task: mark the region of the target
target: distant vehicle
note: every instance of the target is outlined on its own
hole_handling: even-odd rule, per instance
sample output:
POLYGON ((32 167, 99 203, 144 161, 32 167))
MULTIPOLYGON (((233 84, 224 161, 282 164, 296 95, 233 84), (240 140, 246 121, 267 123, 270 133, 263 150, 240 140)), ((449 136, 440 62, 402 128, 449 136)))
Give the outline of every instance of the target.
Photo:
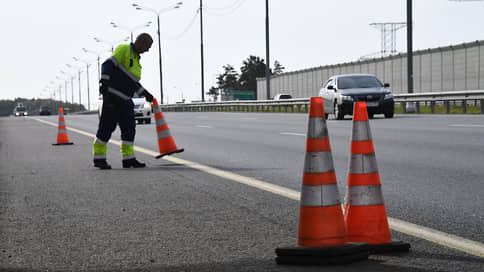
MULTIPOLYGON (((140 124, 144 123, 149 124, 151 123, 151 118, 152 112, 151 103, 147 102, 144 97, 140 97, 137 93, 134 93, 132 100, 134 104, 134 110, 135 118, 138 122, 140 124)), ((103 97, 101 96, 103 95, 99 96, 98 109, 98 114, 99 118, 100 118, 102 111, 103 97)))
POLYGON ((273 99, 276 100, 290 99, 294 98, 289 94, 279 93, 280 94, 276 94, 273 99))
POLYGON ((334 114, 335 118, 339 120, 343 119, 345 115, 353 115, 353 102, 363 101, 366 103, 369 118, 373 118, 374 114, 384 114, 385 118, 392 118, 394 115, 394 101, 392 93, 388 88, 391 85, 387 83, 383 84, 373 75, 363 74, 347 74, 343 75, 336 75, 328 79, 321 90, 319 94, 322 98, 326 117, 330 114, 334 114))
POLYGON ((18 106, 14 108, 13 115, 17 117, 18 116, 28 116, 28 113, 25 107, 21 106, 18 106))
POLYGON ((41 106, 39 110, 39 114, 42 115, 51 115, 51 109, 49 107, 45 106, 41 106))

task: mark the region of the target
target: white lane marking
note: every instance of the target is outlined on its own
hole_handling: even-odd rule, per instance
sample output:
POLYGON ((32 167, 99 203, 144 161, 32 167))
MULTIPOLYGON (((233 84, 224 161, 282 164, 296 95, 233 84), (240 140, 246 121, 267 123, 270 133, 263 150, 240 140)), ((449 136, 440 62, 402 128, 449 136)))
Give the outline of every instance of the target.
MULTIPOLYGON (((388 217, 388 222, 391 229, 408 235, 423 239, 479 257, 484 258, 484 244, 457 236, 426 227, 418 225, 394 218, 388 217)), ((253 187, 281 196, 298 201, 300 200, 300 192, 253 178, 240 175, 186 160, 170 156, 164 156, 165 160, 199 170, 206 173, 253 187)), ((152 156, 156 156, 160 153, 143 148, 135 146, 136 151, 152 156)), ((67 127, 67 129, 95 139, 95 135, 81 130, 67 127)), ((52 126, 57 127, 58 124, 34 118, 33 119, 52 126)), ((120 146, 122 142, 116 141, 112 139, 108 142, 120 146)))
POLYGON ((204 125, 196 125, 196 127, 203 128, 214 128, 212 126, 204 125))
POLYGON ((299 133, 287 132, 282 132, 279 134, 284 135, 297 136, 301 136, 306 137, 306 134, 299 133))
POLYGON ((452 127, 475 127, 484 128, 484 125, 472 124, 450 124, 447 126, 452 127))

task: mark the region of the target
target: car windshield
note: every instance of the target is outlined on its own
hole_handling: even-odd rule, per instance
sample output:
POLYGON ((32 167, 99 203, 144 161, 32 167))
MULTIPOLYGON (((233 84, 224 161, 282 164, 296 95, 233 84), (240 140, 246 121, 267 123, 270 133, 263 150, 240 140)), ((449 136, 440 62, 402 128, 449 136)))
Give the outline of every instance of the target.
POLYGON ((338 89, 345 89, 366 88, 376 88, 383 87, 382 83, 375 77, 371 76, 346 76, 344 77, 339 77, 338 80, 338 89))
POLYGON ((293 97, 290 95, 280 95, 279 99, 290 99, 293 97))
POLYGON ((25 107, 17 107, 17 111, 25 111, 26 110, 25 107))

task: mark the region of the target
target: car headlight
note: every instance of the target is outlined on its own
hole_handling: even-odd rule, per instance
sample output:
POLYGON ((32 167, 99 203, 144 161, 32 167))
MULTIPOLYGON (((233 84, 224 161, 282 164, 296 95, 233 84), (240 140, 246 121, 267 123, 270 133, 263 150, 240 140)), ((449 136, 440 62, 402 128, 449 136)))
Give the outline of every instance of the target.
POLYGON ((28 116, 28 112, 25 112, 24 115, 27 116, 28 116))
POLYGON ((394 96, 390 93, 391 94, 386 94, 384 98, 385 100, 388 99, 392 99, 393 97, 394 96))
POLYGON ((17 116, 21 115, 17 112, 14 114, 17 116))
POLYGON ((342 98, 343 101, 353 101, 353 98, 351 96, 347 96, 343 95, 342 98))
POLYGON ((151 107, 151 103, 145 103, 143 106, 143 108, 147 108, 150 109, 151 107))

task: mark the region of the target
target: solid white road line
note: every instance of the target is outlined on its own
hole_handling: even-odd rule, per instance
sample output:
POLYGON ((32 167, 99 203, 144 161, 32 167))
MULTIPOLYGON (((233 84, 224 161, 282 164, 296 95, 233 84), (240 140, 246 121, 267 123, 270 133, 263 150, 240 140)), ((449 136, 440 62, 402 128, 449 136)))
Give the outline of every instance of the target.
POLYGON ((484 128, 484 125, 474 124, 449 124, 449 127, 473 127, 484 128))
POLYGON ((297 136, 301 136, 306 137, 306 134, 299 133, 287 132, 282 132, 279 134, 284 135, 297 136))
MULTIPOLYGON (((479 257, 484 258, 484 244, 476 241, 474 241, 426 227, 418 225, 394 218, 388 217, 388 222, 391 229, 408 235, 423 239, 479 257)), ((298 201, 300 200, 300 192, 291 189, 276 185, 249 177, 244 176, 186 160, 166 155, 163 159, 171 162, 202 171, 209 174, 240 183, 291 199, 298 201)), ((143 148, 135 146, 135 151, 143 153, 152 156, 156 156, 160 153, 143 148)), ((96 135, 77 129, 67 127, 68 130, 90 137, 94 139, 96 135)), ((31 118, 42 123, 57 127, 56 123, 51 122, 35 118, 31 118)), ((120 146, 121 142, 110 139, 109 143, 120 146)))
POLYGON ((196 127, 203 128, 214 128, 212 126, 204 125, 196 125, 196 127))

